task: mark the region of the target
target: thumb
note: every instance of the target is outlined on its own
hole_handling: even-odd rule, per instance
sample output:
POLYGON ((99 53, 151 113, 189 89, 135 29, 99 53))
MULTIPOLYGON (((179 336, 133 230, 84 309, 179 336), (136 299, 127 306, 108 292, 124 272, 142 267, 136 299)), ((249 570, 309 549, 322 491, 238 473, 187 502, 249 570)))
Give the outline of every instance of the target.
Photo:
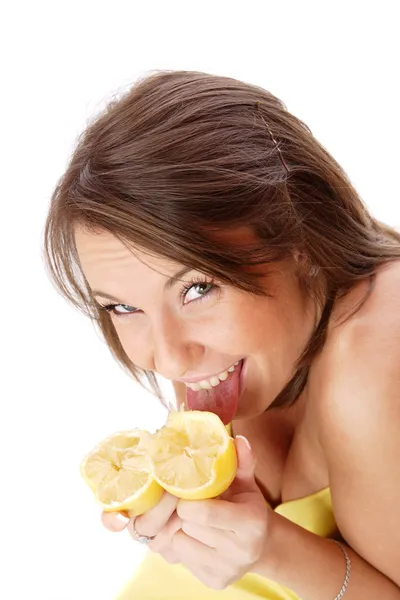
POLYGON ((254 489, 259 489, 255 481, 255 474, 254 476, 256 461, 249 442, 244 436, 238 435, 235 438, 235 443, 238 460, 238 466, 234 482, 242 488, 242 491, 251 491, 254 489))
POLYGON ((247 494, 256 492, 257 494, 261 493, 255 480, 255 470, 256 460, 251 449, 250 443, 248 441, 244 436, 238 435, 235 438, 235 443, 238 461, 238 466, 235 478, 228 490, 220 498, 233 501, 243 501, 248 500, 247 494))

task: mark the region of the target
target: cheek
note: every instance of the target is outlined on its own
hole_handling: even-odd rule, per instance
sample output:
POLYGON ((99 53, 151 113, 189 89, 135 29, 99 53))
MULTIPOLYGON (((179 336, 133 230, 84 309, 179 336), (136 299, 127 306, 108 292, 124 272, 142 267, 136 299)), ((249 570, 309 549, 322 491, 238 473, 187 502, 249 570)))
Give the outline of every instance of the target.
POLYGON ((240 354, 257 357, 264 364, 274 365, 274 368, 291 368, 293 361, 297 360, 299 352, 297 338, 303 339, 296 334, 296 320, 292 313, 286 314, 279 302, 268 298, 256 298, 247 305, 237 306, 232 311, 227 311, 224 317, 225 330, 224 343, 228 353, 235 354, 240 354))
POLYGON ((217 317, 214 323, 212 330, 208 332, 208 338, 214 341, 212 345, 222 347, 228 353, 240 353, 247 354, 263 346, 272 338, 279 337, 279 323, 269 300, 247 297, 238 301, 226 303, 219 308, 217 317))
MULTIPOLYGON (((227 355, 239 354, 248 355, 261 350, 271 352, 276 344, 280 343, 285 336, 274 301, 269 299, 237 294, 232 297, 226 298, 210 307, 200 315, 191 314, 185 318, 185 327, 181 329, 181 338, 173 336, 177 348, 182 344, 194 343, 227 355)), ((129 359, 137 366, 149 370, 154 369, 153 358, 153 345, 150 325, 146 321, 145 315, 138 315, 129 317, 114 318, 113 323, 120 342, 129 359)))
POLYGON ((140 320, 141 316, 127 317, 126 318, 126 322, 122 322, 126 317, 121 317, 121 322, 114 319, 114 324, 117 335, 125 353, 134 364, 139 367, 147 370, 151 370, 154 368, 150 348, 148 335, 146 333, 146 328, 144 323, 133 322, 136 318, 140 320))

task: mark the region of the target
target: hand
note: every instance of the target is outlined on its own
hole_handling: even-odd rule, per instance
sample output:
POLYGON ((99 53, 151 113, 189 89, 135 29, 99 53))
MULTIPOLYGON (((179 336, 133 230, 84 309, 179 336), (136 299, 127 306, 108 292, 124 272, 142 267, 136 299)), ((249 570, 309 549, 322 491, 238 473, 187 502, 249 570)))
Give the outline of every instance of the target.
POLYGON ((122 513, 103 512, 101 518, 104 526, 109 530, 115 532, 121 531, 127 529, 132 537, 136 540, 133 530, 133 526, 140 535, 152 537, 157 536, 148 546, 151 550, 158 552, 169 564, 180 562, 171 547, 171 541, 174 535, 181 527, 181 520, 177 515, 176 510, 178 499, 165 491, 160 501, 155 507, 144 514, 132 519, 122 513))
POLYGON ((177 507, 177 514, 181 521, 180 526, 173 534, 168 546, 176 559, 185 565, 192 574, 209 587, 220 590, 237 580, 254 567, 264 553, 267 537, 269 508, 254 478, 255 460, 245 438, 238 436, 235 440, 238 457, 238 469, 236 477, 229 489, 218 499, 199 501, 191 501, 179 500, 177 507))

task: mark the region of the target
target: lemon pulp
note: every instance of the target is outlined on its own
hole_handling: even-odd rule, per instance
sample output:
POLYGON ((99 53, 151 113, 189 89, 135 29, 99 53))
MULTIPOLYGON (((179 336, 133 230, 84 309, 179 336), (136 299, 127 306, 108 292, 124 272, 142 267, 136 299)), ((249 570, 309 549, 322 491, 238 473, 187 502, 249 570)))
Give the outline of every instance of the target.
POLYGON ((153 477, 166 491, 180 498, 189 499, 204 499, 218 496, 227 489, 234 479, 237 468, 237 457, 234 442, 223 423, 216 414, 204 411, 170 412, 166 425, 159 430, 152 438, 149 444, 149 453, 153 477))
POLYGON ((125 511, 131 516, 142 514, 148 511, 158 503, 164 490, 153 478, 147 450, 146 442, 151 435, 146 432, 137 429, 131 431, 119 432, 109 437, 102 442, 84 458, 81 464, 81 474, 94 493, 97 501, 105 511, 125 511))

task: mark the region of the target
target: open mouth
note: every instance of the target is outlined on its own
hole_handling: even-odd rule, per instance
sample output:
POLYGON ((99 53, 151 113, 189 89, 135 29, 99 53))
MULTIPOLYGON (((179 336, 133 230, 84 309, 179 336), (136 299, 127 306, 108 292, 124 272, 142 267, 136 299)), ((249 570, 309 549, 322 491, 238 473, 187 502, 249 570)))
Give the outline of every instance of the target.
POLYGON ((192 389, 187 386, 187 405, 190 410, 201 410, 213 412, 218 415, 225 425, 229 424, 233 419, 237 411, 239 398, 243 387, 243 377, 241 377, 244 362, 244 358, 235 365, 232 371, 228 372, 228 376, 221 380, 215 386, 210 384, 210 389, 192 389))

